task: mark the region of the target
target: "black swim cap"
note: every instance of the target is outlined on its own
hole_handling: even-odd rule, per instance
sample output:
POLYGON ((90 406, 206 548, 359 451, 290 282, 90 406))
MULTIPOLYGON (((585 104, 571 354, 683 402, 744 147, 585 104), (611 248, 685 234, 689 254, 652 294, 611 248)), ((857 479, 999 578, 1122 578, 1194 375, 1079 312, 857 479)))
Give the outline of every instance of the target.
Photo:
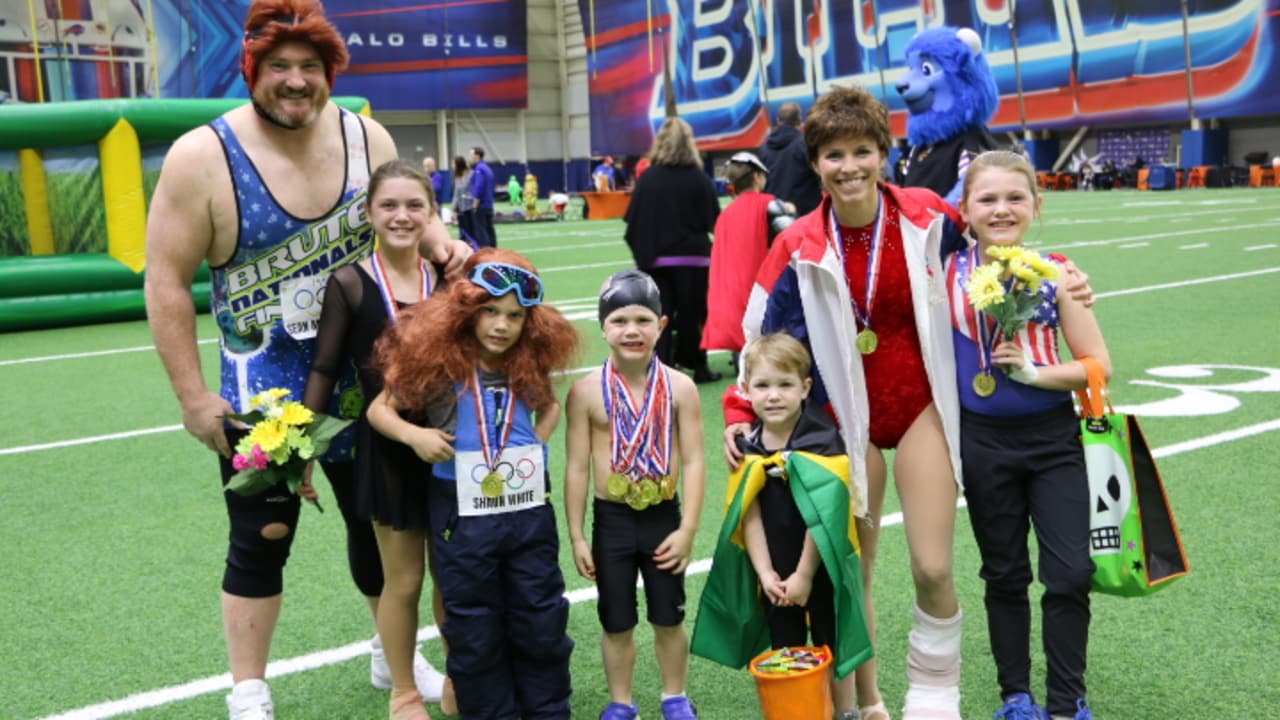
POLYGON ((599 300, 599 321, 602 325, 609 314, 620 308, 632 305, 638 305, 648 308, 661 318, 662 312, 659 290, 651 276, 637 269, 629 269, 616 272, 607 279, 601 289, 599 300))

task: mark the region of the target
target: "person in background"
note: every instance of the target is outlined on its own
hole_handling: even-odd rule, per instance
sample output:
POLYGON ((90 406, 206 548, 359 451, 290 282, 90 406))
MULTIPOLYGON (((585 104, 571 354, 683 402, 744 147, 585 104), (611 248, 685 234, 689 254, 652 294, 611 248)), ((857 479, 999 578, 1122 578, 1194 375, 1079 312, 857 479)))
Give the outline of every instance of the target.
POLYGON ((423 172, 430 180, 435 205, 438 213, 440 209, 440 204, 445 197, 445 178, 444 174, 438 171, 435 158, 431 156, 425 156, 422 162, 422 168, 423 172))
POLYGON ((616 189, 616 178, 613 158, 610 156, 605 156, 602 161, 593 171, 592 175, 594 187, 597 192, 610 192, 616 189))
MULTIPOLYGON (((184 428, 219 457, 222 488, 235 473, 230 450, 249 430, 226 422, 225 415, 246 412, 254 394, 278 387, 300 401, 312 362, 320 305, 313 299, 323 292, 329 273, 371 254, 374 232, 367 220, 351 226, 344 218, 364 218, 365 189, 372 167, 397 157, 392 137, 380 123, 344 110, 330 100, 332 85, 349 58, 342 37, 315 0, 255 0, 248 6, 241 67, 252 100, 181 136, 169 149, 148 211, 145 292, 147 312, 157 351, 180 404, 184 428), (203 262, 209 263, 213 314, 220 336, 220 388, 207 388, 196 338, 196 312, 191 293, 194 275, 203 262), (312 233, 322 227, 339 228, 333 233, 312 233)), ((222 582, 221 611, 233 686, 226 700, 231 720, 271 720, 275 706, 264 675, 282 602, 283 572, 298 527, 300 502, 283 481, 257 496, 223 492, 229 524, 228 546, 222 582)), ((350 521, 355 494, 352 474, 336 472, 328 477, 346 520, 351 573, 373 614, 384 583, 370 523, 350 521)), ((429 218, 420 251, 438 261, 462 260, 466 250, 450 240, 439 218, 429 218)), ((354 430, 336 437, 323 461, 350 468, 354 430)), ((342 377, 328 403, 328 414, 344 416, 342 399, 356 390, 354 371, 342 377)))
POLYGON ((494 202, 495 180, 493 171, 484 160, 485 151, 481 146, 472 147, 468 161, 471 168, 469 188, 474 212, 473 236, 478 247, 496 247, 497 241, 494 226, 494 202))
POLYGON ((780 106, 776 118, 776 123, 758 152, 769 173, 764 192, 790 202, 795 206, 797 215, 804 215, 814 210, 821 200, 822 190, 819 180, 810 163, 801 126, 801 108, 797 103, 787 102, 780 106))
POLYGON ((742 325, 749 295, 757 273, 774 238, 794 220, 795 206, 763 192, 769 173, 758 157, 749 152, 739 152, 732 156, 726 165, 725 176, 735 198, 721 213, 715 225, 715 239, 712 246, 707 303, 707 319, 703 329, 701 346, 705 350, 728 349, 736 356, 745 343, 742 325))
POLYGON ((719 381, 722 376, 708 367, 706 351, 701 349, 702 326, 706 319, 711 244, 710 240, 720 209, 714 185, 703 171, 692 128, 681 118, 668 118, 659 130, 650 153, 653 163, 637 183, 627 210, 625 238, 637 267, 651 275, 662 293, 662 314, 671 320, 657 344, 657 356, 668 365, 678 365, 693 371, 694 382, 703 383, 719 381))
POLYGON ((468 243, 473 247, 479 247, 475 234, 475 221, 476 215, 470 189, 471 181, 471 170, 465 158, 458 156, 453 160, 453 181, 454 185, 453 202, 453 210, 459 230, 460 238, 468 243))

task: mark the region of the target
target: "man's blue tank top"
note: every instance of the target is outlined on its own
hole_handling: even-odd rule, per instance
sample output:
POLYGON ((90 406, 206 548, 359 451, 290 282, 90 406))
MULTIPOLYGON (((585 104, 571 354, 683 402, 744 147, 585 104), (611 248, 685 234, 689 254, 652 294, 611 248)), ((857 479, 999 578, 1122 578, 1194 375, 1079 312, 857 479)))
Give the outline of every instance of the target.
MULTIPOLYGON (((225 119, 220 116, 211 123, 223 146, 236 195, 239 229, 235 252, 225 264, 211 269, 212 310, 221 334, 221 394, 238 412, 247 412, 250 397, 267 388, 285 388, 292 392, 290 398, 301 402, 310 371, 324 288, 329 274, 370 254, 375 234, 366 214, 365 193, 370 174, 365 129, 358 116, 339 108, 346 155, 344 191, 334 208, 317 219, 303 219, 290 214, 277 202, 225 119)), ((358 418, 363 402, 353 365, 342 370, 328 413, 349 418, 358 418)), ((332 441, 326 461, 351 459, 355 433, 349 428, 332 441)))

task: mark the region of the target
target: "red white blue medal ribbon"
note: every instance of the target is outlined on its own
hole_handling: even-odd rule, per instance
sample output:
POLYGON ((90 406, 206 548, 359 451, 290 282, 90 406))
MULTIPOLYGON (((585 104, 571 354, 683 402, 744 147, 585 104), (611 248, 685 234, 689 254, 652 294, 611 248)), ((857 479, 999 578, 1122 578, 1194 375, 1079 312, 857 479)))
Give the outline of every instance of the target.
POLYGON ((602 393, 606 414, 610 422, 611 472, 627 475, 633 482, 643 477, 659 477, 669 473, 673 427, 671 411, 672 399, 668 371, 655 358, 651 363, 642 400, 638 409, 625 379, 609 359, 605 361, 602 372, 602 393))
MULTIPOLYGON (((375 251, 372 256, 371 268, 374 279, 385 306, 388 319, 390 323, 395 324, 397 320, 398 307, 389 278, 382 263, 380 253, 375 251)), ((421 300, 425 300, 431 294, 431 277, 425 260, 420 259, 419 267, 421 283, 421 300)))
POLYGON ((976 245, 966 250, 964 271, 958 274, 957 281, 965 299, 966 317, 970 336, 975 341, 978 351, 977 355, 979 370, 985 373, 991 365, 991 357, 994 347, 993 337, 999 326, 988 315, 973 306, 968 291, 969 279, 978 266, 978 259, 976 245))
POLYGON ((478 370, 469 381, 480 429, 481 447, 486 466, 491 471, 496 468, 506 446, 514 424, 510 419, 515 400, 509 385, 505 385, 501 390, 495 389, 495 415, 493 423, 495 437, 491 437, 490 425, 486 405, 481 394, 482 387, 478 370))
MULTIPOLYGON (((851 297, 853 310, 862 329, 871 329, 871 317, 878 281, 884 226, 884 201, 877 189, 877 207, 875 225, 868 252, 865 297, 862 307, 857 300, 851 297)), ((840 224, 833 205, 831 212, 831 240, 844 265, 845 255, 844 243, 840 235, 840 224)))

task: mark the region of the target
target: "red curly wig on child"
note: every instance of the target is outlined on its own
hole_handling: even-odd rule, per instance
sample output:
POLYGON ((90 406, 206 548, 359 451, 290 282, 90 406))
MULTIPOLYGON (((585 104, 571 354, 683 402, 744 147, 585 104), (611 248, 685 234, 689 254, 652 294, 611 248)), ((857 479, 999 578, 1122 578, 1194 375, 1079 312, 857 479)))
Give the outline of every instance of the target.
MULTIPOLYGON (((537 274, 536 267, 521 254, 508 249, 484 248, 472 255, 465 264, 462 277, 400 316, 399 322, 379 339, 374 350, 374 364, 384 376, 386 387, 393 392, 398 406, 411 412, 422 412, 428 405, 446 400, 458 386, 465 384, 477 368, 481 347, 475 334, 476 316, 481 308, 496 297, 467 279, 479 263, 494 262, 510 264, 537 274)), ((578 352, 581 339, 572 324, 555 308, 541 303, 528 309, 521 336, 502 358, 502 368, 516 394, 535 411, 545 410, 556 401, 550 374, 570 367, 578 352)))
POLYGON ((349 60, 348 50, 337 28, 326 19, 323 6, 319 0, 255 0, 250 6, 244 33, 242 71, 251 94, 257 81, 257 64, 279 44, 287 42, 302 42, 315 47, 325 65, 329 88, 333 87, 337 73, 346 68, 349 60))

